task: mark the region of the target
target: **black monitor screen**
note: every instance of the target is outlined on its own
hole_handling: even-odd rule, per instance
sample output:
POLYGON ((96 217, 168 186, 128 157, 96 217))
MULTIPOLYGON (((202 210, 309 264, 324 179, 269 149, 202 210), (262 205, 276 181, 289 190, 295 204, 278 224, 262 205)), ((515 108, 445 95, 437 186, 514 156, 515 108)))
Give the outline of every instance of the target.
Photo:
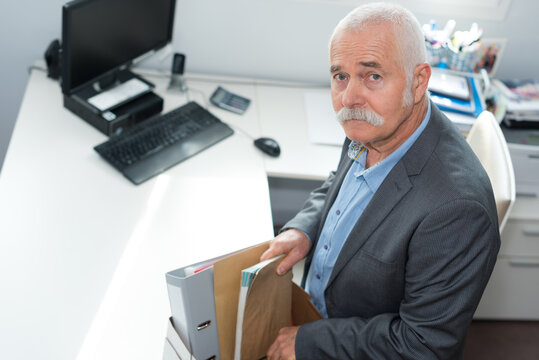
POLYGON ((63 10, 62 33, 62 87, 64 93, 68 93, 80 86, 101 76, 115 70, 147 52, 161 48, 171 41, 175 6, 175 0, 75 0, 64 5, 63 10))

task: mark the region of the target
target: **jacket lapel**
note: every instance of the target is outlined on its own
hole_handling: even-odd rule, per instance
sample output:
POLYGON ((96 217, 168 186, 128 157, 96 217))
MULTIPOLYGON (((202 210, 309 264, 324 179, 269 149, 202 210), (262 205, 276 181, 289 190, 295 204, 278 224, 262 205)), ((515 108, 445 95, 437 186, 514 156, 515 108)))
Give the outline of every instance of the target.
POLYGON ((389 213, 401 199, 412 187, 409 177, 403 164, 398 162, 373 197, 352 230, 340 253, 333 270, 327 286, 329 287, 334 279, 345 266, 359 250, 378 226, 382 223, 389 213))
MULTIPOLYGON (((434 150, 441 132, 446 131, 447 125, 452 126, 449 121, 431 101, 431 115, 429 123, 420 136, 405 155, 394 167, 387 176, 356 223, 339 254, 326 288, 328 288, 344 267, 356 254, 371 235, 403 197, 412 187, 410 177, 419 174, 434 150)), ((340 189, 344 176, 343 174, 336 192, 340 189)), ((328 204, 332 204, 335 199, 335 195, 328 204)), ((325 217, 330 209, 325 209, 325 217)))

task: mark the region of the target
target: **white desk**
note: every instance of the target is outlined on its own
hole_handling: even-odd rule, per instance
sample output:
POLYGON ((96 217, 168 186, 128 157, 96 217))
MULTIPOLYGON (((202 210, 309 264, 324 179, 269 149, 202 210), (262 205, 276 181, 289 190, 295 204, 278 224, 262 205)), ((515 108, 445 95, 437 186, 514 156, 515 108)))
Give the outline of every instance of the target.
MULTIPOLYGON (((169 270, 269 239, 273 233, 266 175, 289 178, 323 180, 336 165, 340 147, 309 144, 303 96, 306 91, 325 90, 306 86, 200 76, 189 76, 190 98, 204 104, 218 84, 252 99, 253 103, 245 115, 240 116, 212 107, 212 112, 236 129, 235 135, 139 186, 134 186, 98 156, 92 148, 107 138, 88 124, 63 108, 59 85, 35 70, 31 75, 0 178, 0 278, 2 292, 0 298, 0 358, 58 360, 157 359, 161 357, 169 308, 164 274, 169 270), (254 137, 266 136, 275 138, 281 144, 282 154, 276 159, 263 155, 240 129, 254 137)), ((166 90, 167 79, 157 76, 145 76, 157 85, 156 92, 165 98, 165 112, 187 101, 184 95, 166 90)))
MULTIPOLYGON (((306 110, 304 104, 304 93, 313 91, 329 89, 306 87, 284 87, 261 85, 257 87, 257 98, 263 135, 275 138, 281 145, 283 151, 279 158, 265 158, 265 168, 269 176, 299 179, 325 180, 331 171, 336 169, 341 150, 341 146, 319 145, 312 144, 309 140, 307 129, 308 128, 306 110)), ((327 121, 337 121, 332 118, 327 121)))
MULTIPOLYGON (((264 155, 252 145, 252 140, 238 132, 218 144, 139 186, 135 186, 100 158, 92 148, 107 138, 63 107, 59 84, 35 70, 30 78, 0 178, 0 324, 0 358, 56 360, 89 359, 160 359, 162 352, 167 320, 170 313, 164 273, 178 267, 270 239, 273 233, 264 155)), ((212 109, 223 120, 256 136, 260 133, 256 105, 243 116, 212 109)), ((185 103, 183 95, 166 92, 167 79, 148 78, 157 84, 157 92, 165 98, 165 111, 185 103)), ((256 98, 255 85, 230 84, 227 88, 252 98, 256 98)), ((209 95, 217 83, 193 82, 191 86, 209 95)))

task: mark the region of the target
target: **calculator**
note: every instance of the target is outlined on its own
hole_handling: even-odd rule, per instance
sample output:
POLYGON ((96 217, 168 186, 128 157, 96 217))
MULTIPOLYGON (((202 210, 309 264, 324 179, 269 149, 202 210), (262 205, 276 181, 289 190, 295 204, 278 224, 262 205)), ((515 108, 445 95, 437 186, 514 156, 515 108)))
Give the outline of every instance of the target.
POLYGON ((211 103, 221 108, 238 114, 242 114, 246 111, 250 104, 251 100, 236 94, 230 92, 226 90, 219 85, 210 98, 211 103))

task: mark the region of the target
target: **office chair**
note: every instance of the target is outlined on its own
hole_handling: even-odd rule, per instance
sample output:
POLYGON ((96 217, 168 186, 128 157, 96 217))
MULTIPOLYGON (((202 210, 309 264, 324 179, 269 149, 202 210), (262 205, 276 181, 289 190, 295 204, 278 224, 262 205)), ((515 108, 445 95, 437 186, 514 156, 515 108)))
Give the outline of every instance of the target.
POLYGON ((490 179, 492 186, 496 203, 499 223, 499 230, 501 232, 508 218, 509 213, 514 203, 516 194, 514 171, 507 144, 499 125, 491 112, 483 111, 475 121, 466 139, 469 144, 485 169, 490 179))

